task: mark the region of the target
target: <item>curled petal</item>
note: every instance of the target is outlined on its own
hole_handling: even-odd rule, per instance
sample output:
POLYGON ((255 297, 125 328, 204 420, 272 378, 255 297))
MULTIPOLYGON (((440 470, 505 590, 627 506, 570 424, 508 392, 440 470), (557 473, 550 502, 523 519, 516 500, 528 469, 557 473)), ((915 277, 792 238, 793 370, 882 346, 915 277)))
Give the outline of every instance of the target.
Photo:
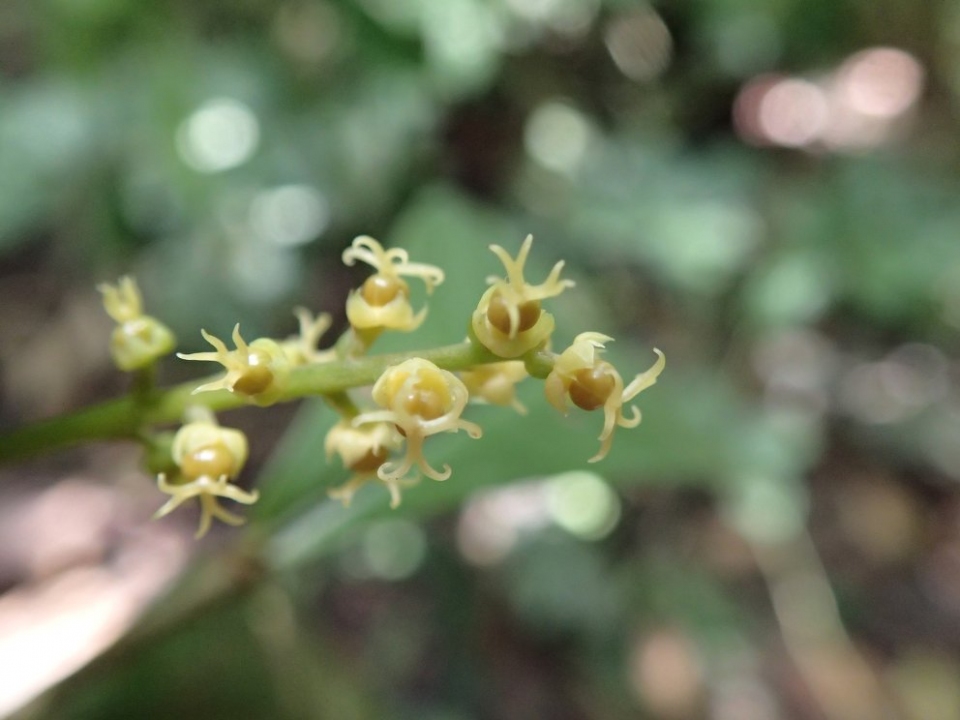
POLYGON ((224 481, 217 491, 216 495, 228 498, 242 504, 253 504, 259 500, 259 492, 255 490, 248 492, 234 485, 228 484, 224 478, 224 481))
POLYGON ((478 439, 482 437, 483 431, 481 427, 477 424, 460 418, 457 422, 456 427, 451 429, 451 431, 455 432, 461 429, 466 431, 469 436, 473 439, 478 439))
POLYGON ((654 347, 654 352, 658 355, 658 359, 653 366, 643 373, 637 375, 624 390, 623 395, 623 403, 630 400, 642 391, 654 385, 665 367, 665 355, 658 349, 654 347))
POLYGON ((345 264, 352 267, 358 260, 370 265, 380 273, 389 277, 412 276, 421 278, 425 283, 428 293, 432 293, 434 287, 442 283, 446 277, 440 268, 422 263, 411 263, 407 252, 400 248, 393 248, 386 250, 374 239, 368 236, 358 236, 353 242, 351 246, 345 250, 342 257, 345 264))
POLYGON ((397 413, 389 410, 384 410, 380 411, 371 411, 362 413, 354 418, 351 422, 352 427, 359 427, 364 424, 382 422, 386 422, 399 424, 399 419, 397 413))
POLYGON ((621 410, 617 418, 617 424, 621 427, 628 428, 633 428, 639 425, 642 417, 641 412, 635 405, 630 406, 631 417, 626 417, 621 410))

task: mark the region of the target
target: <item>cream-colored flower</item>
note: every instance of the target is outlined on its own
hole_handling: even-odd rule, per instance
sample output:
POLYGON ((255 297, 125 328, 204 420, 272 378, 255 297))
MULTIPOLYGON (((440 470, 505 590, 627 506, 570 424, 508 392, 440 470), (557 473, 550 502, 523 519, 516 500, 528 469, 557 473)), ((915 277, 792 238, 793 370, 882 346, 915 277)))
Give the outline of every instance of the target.
POLYGON ((161 357, 173 351, 176 341, 172 331, 165 325, 156 319, 142 313, 142 298, 135 280, 129 276, 123 276, 116 285, 102 284, 97 287, 103 295, 103 304, 106 311, 118 324, 111 336, 111 355, 117 367, 124 371, 130 371, 147 367, 161 357))
POLYGON ((635 406, 631 406, 631 417, 623 415, 623 405, 654 384, 665 366, 665 357, 659 349, 653 349, 659 358, 649 370, 637 375, 625 388, 622 378, 614 366, 599 357, 606 344, 614 339, 600 333, 588 332, 577 336, 572 345, 557 357, 553 370, 545 380, 545 393, 549 402, 563 414, 567 413, 567 399, 582 409, 590 411, 602 407, 604 412, 604 426, 599 438, 602 447, 588 462, 597 462, 607 455, 611 447, 614 429, 617 425, 627 428, 637 427, 641 420, 640 410, 635 406))
POLYGON ((192 394, 222 389, 247 397, 251 401, 262 406, 270 405, 277 400, 289 371, 289 360, 283 349, 276 341, 266 338, 257 339, 248 345, 241 336, 238 323, 234 328, 232 336, 236 349, 230 352, 221 340, 201 329, 202 336, 215 348, 216 352, 201 352, 188 354, 178 353, 178 357, 185 360, 218 362, 228 371, 222 378, 197 387, 192 394))
POLYGON ((532 235, 528 235, 522 245, 517 257, 513 258, 499 245, 490 245, 491 249, 503 263, 507 273, 507 279, 492 277, 487 279, 491 286, 484 294, 472 316, 471 322, 474 333, 483 345, 500 357, 514 358, 546 342, 552 333, 555 324, 552 315, 542 310, 540 301, 561 294, 565 289, 574 285, 573 281, 559 279, 565 261, 557 262, 544 282, 538 285, 528 284, 524 278, 524 268, 533 240, 532 235))
POLYGON ((472 401, 489 403, 494 405, 511 407, 521 414, 527 414, 527 409, 516 397, 516 384, 528 377, 523 361, 516 360, 480 365, 470 370, 461 372, 460 377, 468 389, 472 401))
POLYGON ((220 506, 218 498, 223 497, 244 504, 252 504, 258 500, 258 491, 246 492, 229 482, 241 473, 248 454, 247 439, 241 431, 219 427, 211 414, 208 419, 189 423, 180 428, 174 438, 171 453, 179 471, 169 481, 163 472, 157 478, 158 489, 172 497, 154 514, 154 518, 162 518, 187 500, 195 497, 199 499, 201 511, 200 523, 196 535, 198 539, 206 534, 214 517, 233 526, 244 524, 245 520, 220 506))
POLYGON ((399 248, 385 250, 373 237, 359 236, 343 254, 343 262, 350 267, 359 260, 372 266, 377 272, 366 280, 360 288, 351 292, 346 303, 346 312, 351 325, 358 329, 389 329, 410 331, 420 327, 428 311, 424 308, 415 314, 409 300, 409 286, 400 276, 420 277, 424 281, 428 294, 445 279, 441 268, 426 264, 409 262, 408 252, 399 248))
POLYGON ((330 315, 326 313, 320 313, 315 318, 307 308, 297 307, 293 311, 299 322, 299 333, 283 341, 280 345, 290 365, 296 367, 301 365, 322 363, 335 359, 336 355, 333 350, 320 351, 318 348, 320 340, 333 323, 330 315))
POLYGON ((349 421, 343 420, 332 427, 325 438, 325 448, 328 460, 335 454, 339 455, 345 467, 353 472, 352 477, 344 484, 327 492, 330 497, 339 500, 348 508, 356 491, 367 482, 379 481, 386 485, 391 497, 391 507, 396 508, 401 502, 401 487, 412 483, 398 479, 383 479, 378 476, 378 470, 388 459, 391 452, 402 447, 403 438, 392 423, 370 423, 357 428, 349 421))
POLYGON ((384 463, 379 467, 378 477, 385 482, 399 481, 405 478, 415 464, 426 476, 439 481, 446 480, 451 474, 451 467, 446 463, 442 471, 438 471, 429 465, 421 450, 426 437, 442 432, 456 432, 463 429, 473 438, 479 438, 483 431, 477 424, 459 418, 470 397, 466 387, 455 375, 422 358, 412 358, 387 369, 373 386, 372 397, 377 404, 387 409, 363 413, 352 420, 355 428, 370 423, 393 423, 406 440, 406 453, 401 461, 384 463))

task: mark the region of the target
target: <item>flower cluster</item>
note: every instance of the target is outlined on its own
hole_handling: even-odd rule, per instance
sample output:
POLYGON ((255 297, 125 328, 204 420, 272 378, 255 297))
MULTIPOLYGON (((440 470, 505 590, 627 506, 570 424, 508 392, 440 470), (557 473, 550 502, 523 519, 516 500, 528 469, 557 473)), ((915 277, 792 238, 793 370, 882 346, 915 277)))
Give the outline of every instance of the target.
POLYGON ((167 515, 187 500, 195 497, 199 499, 201 515, 196 537, 201 538, 209 531, 213 517, 231 525, 243 525, 244 519, 224 509, 218 502, 219 497, 227 498, 243 504, 252 504, 258 500, 258 491, 246 492, 229 482, 238 476, 246 461, 248 453, 247 439, 241 431, 219 427, 213 415, 205 413, 202 419, 188 423, 181 427, 174 437, 171 454, 178 471, 169 480, 164 472, 157 476, 158 489, 172 497, 154 514, 155 519, 167 515))
MULTIPOLYGON (((497 244, 489 247, 505 268, 506 278, 492 277, 470 318, 468 339, 462 345, 386 358, 361 358, 384 330, 413 331, 423 323, 428 308, 413 309, 406 277, 422 278, 429 295, 445 278, 441 268, 411 261, 405 249, 382 247, 375 239, 361 235, 342 253, 345 264, 368 263, 375 271, 345 300, 349 330, 327 350, 319 350, 320 341, 332 323, 331 315, 296 308, 299 334, 281 341, 261 337, 247 344, 237 323, 232 334, 234 349, 202 329, 201 334, 215 350, 177 355, 184 360, 219 363, 226 374, 193 388, 194 394, 223 389, 248 402, 263 406, 316 391, 340 417, 324 438, 327 460, 337 455, 351 475, 347 481, 327 492, 348 507, 358 489, 369 483, 382 485, 389 491, 391 508, 400 505, 402 490, 419 482, 422 476, 443 482, 453 474, 449 463, 436 468, 423 453, 426 439, 436 434, 464 431, 474 440, 483 436, 480 426, 462 417, 470 401, 528 412, 517 396, 517 384, 532 376, 543 379, 547 401, 565 415, 569 403, 588 411, 603 409, 604 418, 599 450, 589 461, 602 460, 610 451, 615 428, 638 426, 642 415, 629 401, 656 382, 666 363, 660 350, 653 366, 627 383, 602 354, 611 337, 594 332, 580 333, 570 347, 557 354, 549 349, 556 320, 542 308, 542 301, 558 296, 575 283, 561 277, 564 261, 557 262, 542 283, 530 284, 524 276, 533 238, 527 235, 515 258, 497 244), (373 383, 368 402, 351 396, 349 390, 373 383)), ((219 497, 250 505, 258 496, 232 485, 247 457, 247 440, 241 432, 220 427, 210 413, 183 426, 174 436, 165 472, 158 474, 157 486, 171 497, 155 515, 161 518, 190 498, 199 498, 201 515, 198 537, 206 533, 214 517, 234 525, 244 521, 220 506, 219 497)), ((133 281, 125 277, 117 287, 101 287, 108 312, 119 322, 114 339, 114 356, 124 369, 140 368, 173 347, 173 337, 162 325, 141 313, 139 294, 133 281)))
POLYGON ((102 293, 104 307, 109 316, 118 323, 111 336, 110 348, 112 357, 118 368, 124 371, 138 370, 152 365, 157 359, 172 352, 176 343, 175 337, 169 328, 158 320, 142 313, 142 298, 138 287, 133 277, 123 276, 116 285, 100 284, 97 289, 102 293))

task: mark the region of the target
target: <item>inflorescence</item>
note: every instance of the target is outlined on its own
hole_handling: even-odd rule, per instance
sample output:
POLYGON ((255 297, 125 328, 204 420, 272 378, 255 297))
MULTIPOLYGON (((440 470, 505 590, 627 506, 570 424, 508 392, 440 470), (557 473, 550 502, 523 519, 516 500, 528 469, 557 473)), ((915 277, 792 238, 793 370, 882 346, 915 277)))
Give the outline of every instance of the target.
MULTIPOLYGON (((629 402, 656 382, 666 363, 663 353, 656 349, 657 362, 627 383, 613 365, 601 357, 610 337, 596 332, 583 332, 560 354, 549 351, 555 320, 540 304, 574 286, 573 281, 561 278, 564 262, 557 262, 542 283, 530 284, 524 270, 534 240, 528 235, 515 258, 497 244, 489 247, 503 264, 506 278, 492 277, 470 319, 468 345, 480 350, 478 362, 456 374, 416 355, 386 368, 372 386, 372 407, 360 408, 344 389, 324 397, 341 418, 326 435, 325 449, 328 460, 337 454, 351 476, 344 484, 327 492, 348 507, 356 491, 369 482, 381 483, 389 492, 391 508, 400 505, 402 490, 419 483, 421 475, 443 482, 454 472, 447 463, 438 470, 423 453, 429 436, 463 430, 474 440, 482 437, 481 426, 462 417, 470 401, 508 407, 523 415, 528 411, 516 396, 516 386, 534 373, 543 379, 547 401, 564 415, 568 412, 568 402, 585 411, 602 410, 604 418, 598 452, 588 461, 597 462, 610 453, 615 427, 633 428, 641 422, 641 412, 629 402)), ((221 427, 203 403, 203 393, 222 389, 261 407, 298 396, 287 391, 296 368, 349 362, 365 353, 383 330, 414 331, 424 322, 428 308, 413 309, 406 277, 420 278, 429 294, 444 281, 444 271, 432 265, 411 262, 405 249, 384 249, 375 239, 361 235, 342 253, 345 265, 362 261, 376 271, 346 298, 346 313, 350 326, 345 337, 324 351, 317 347, 331 324, 331 316, 296 308, 300 334, 281 341, 263 337, 246 343, 237 324, 232 333, 233 348, 203 329, 200 334, 215 350, 178 355, 181 359, 219 363, 226 374, 196 387, 197 405, 189 407, 187 422, 175 433, 167 466, 175 470, 158 474, 157 487, 171 497, 154 515, 161 518, 192 497, 199 500, 201 514, 197 537, 205 535, 214 517, 234 526, 245 520, 220 506, 220 497, 251 505, 259 496, 234 485, 249 454, 247 440, 242 431, 221 427)), ((140 292, 132 279, 124 276, 116 286, 100 285, 106 310, 117 323, 110 345, 115 364, 124 371, 143 371, 175 348, 174 335, 160 322, 142 312, 140 292)))

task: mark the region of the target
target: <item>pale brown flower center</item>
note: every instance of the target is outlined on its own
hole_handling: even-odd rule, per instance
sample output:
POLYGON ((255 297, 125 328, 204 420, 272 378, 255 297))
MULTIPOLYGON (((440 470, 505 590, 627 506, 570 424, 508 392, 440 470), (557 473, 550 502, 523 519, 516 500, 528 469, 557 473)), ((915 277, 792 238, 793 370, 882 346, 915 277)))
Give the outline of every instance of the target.
POLYGON ((615 386, 614 368, 608 363, 602 361, 592 368, 581 369, 574 374, 574 379, 569 388, 569 395, 572 402, 581 409, 592 411, 603 405, 610 396, 615 386))
POLYGON ((228 448, 220 443, 199 448, 185 455, 180 462, 180 469, 185 478, 193 480, 203 477, 207 477, 215 479, 225 475, 230 476, 234 468, 234 459, 228 448))
POLYGON ((409 288, 403 280, 378 273, 371 276, 364 282, 361 288, 361 296, 371 305, 377 307, 385 306, 392 301, 400 294, 409 295, 409 288))
MULTIPOLYGON (((493 327, 507 335, 511 333, 510 316, 507 302, 498 291, 491 299, 487 311, 487 317, 493 327)), ((523 332, 533 327, 539 319, 541 314, 540 301, 532 300, 521 303, 518 307, 518 316, 517 332, 523 332)))
POLYGON ((265 391, 273 381, 274 376, 269 366, 271 358, 267 352, 260 350, 253 350, 248 353, 247 363, 248 367, 244 369, 242 373, 233 385, 232 390, 245 395, 254 395, 265 391))
POLYGON ((363 473, 376 471, 389 457, 389 450, 385 446, 375 450, 371 448, 365 454, 365 455, 350 465, 348 469, 363 473))
POLYGON ((444 400, 436 390, 415 388, 402 399, 402 406, 405 412, 411 415, 417 416, 425 420, 433 420, 445 414, 444 400))

